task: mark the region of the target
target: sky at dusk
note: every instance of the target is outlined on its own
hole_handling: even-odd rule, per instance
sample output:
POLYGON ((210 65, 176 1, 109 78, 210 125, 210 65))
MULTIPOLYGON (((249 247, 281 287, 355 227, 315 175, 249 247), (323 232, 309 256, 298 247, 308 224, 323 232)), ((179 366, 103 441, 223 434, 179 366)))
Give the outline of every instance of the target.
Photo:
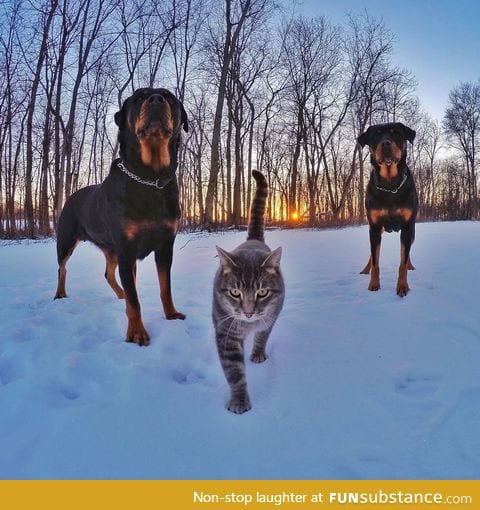
MULTIPOLYGON (((418 82, 417 92, 423 108, 434 118, 441 120, 448 101, 448 92, 462 81, 474 82, 480 79, 480 0, 399 0, 388 2, 384 0, 302 0, 295 10, 307 16, 324 16, 333 24, 344 24, 348 13, 359 14, 366 10, 373 16, 382 17, 395 38, 393 62, 410 70, 418 82)), ((284 6, 290 4, 286 0, 284 6)))

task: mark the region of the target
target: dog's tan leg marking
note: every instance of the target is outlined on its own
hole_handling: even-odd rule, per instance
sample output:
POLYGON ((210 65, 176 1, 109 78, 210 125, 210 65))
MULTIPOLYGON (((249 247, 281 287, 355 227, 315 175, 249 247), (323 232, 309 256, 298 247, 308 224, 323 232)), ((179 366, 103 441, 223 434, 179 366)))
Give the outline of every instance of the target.
POLYGON ((165 315, 168 320, 179 319, 183 320, 186 316, 182 313, 177 311, 173 302, 171 291, 171 286, 170 271, 166 269, 157 267, 157 272, 159 281, 160 289, 160 295, 165 315))
POLYGON ((405 297, 408 293, 410 289, 409 288, 407 279, 408 267, 408 260, 405 259, 405 248, 403 244, 401 246, 401 257, 398 276, 397 287, 397 294, 401 297, 405 297))
POLYGON ((56 293, 53 299, 59 299, 67 297, 65 285, 66 285, 66 266, 67 262, 71 256, 76 246, 78 245, 79 241, 77 240, 72 248, 67 255, 61 262, 59 266, 58 273, 58 281, 56 293))
POLYGON ((376 291, 380 289, 380 271, 379 267, 380 249, 380 245, 378 245, 376 249, 374 260, 371 260, 371 276, 369 285, 368 290, 372 291, 376 291))
POLYGON ((135 343, 140 346, 148 346, 150 338, 143 324, 141 317, 140 309, 137 307, 131 305, 127 298, 126 303, 126 313, 128 321, 126 340, 128 342, 135 343))
POLYGON ((116 295, 120 299, 124 299, 125 295, 124 291, 121 287, 117 282, 115 275, 115 271, 118 265, 118 257, 107 250, 102 250, 105 256, 106 262, 105 278, 112 289, 116 295))

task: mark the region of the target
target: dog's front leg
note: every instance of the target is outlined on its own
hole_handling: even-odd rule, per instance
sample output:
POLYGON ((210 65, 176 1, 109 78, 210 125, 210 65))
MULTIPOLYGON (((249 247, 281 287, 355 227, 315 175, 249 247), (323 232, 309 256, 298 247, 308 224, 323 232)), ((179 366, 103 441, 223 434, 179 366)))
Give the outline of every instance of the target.
POLYGON ((160 295, 165 315, 168 320, 179 319, 185 319, 185 315, 177 311, 173 302, 171 287, 171 268, 173 257, 173 248, 175 237, 172 235, 161 249, 155 251, 155 260, 160 288, 160 295))
POLYGON ((401 249, 400 262, 397 285, 397 294, 401 297, 405 297, 410 290, 408 284, 407 278, 408 270, 413 267, 410 261, 410 250, 414 240, 415 234, 415 223, 411 221, 401 228, 401 249))
POLYGON ((379 266, 380 252, 382 231, 382 227, 375 225, 370 225, 370 229, 369 231, 371 251, 370 264, 371 266, 370 271, 370 282, 367 290, 376 291, 380 289, 380 271, 379 266))
POLYGON ((118 263, 119 273, 122 285, 125 293, 126 303, 126 312, 128 323, 126 341, 135 343, 141 346, 145 346, 149 345, 149 336, 142 322, 140 306, 136 289, 136 260, 129 257, 119 256, 118 263))

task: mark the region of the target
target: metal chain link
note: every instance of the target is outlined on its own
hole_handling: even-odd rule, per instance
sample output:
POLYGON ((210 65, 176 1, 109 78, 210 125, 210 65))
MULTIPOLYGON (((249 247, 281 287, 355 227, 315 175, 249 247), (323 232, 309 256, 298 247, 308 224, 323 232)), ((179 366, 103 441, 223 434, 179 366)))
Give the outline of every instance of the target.
POLYGON ((129 177, 133 180, 141 184, 154 187, 159 190, 163 189, 168 185, 173 178, 172 176, 166 183, 159 187, 159 179, 153 181, 149 180, 145 180, 136 175, 128 170, 125 166, 121 160, 117 161, 117 165, 120 169, 122 171, 129 177))
POLYGON ((404 174, 404 176, 399 186, 395 189, 394 190, 383 188, 379 186, 375 183, 375 186, 378 190, 391 193, 394 194, 398 193, 398 192, 404 184, 406 181, 408 176, 406 171, 404 174))

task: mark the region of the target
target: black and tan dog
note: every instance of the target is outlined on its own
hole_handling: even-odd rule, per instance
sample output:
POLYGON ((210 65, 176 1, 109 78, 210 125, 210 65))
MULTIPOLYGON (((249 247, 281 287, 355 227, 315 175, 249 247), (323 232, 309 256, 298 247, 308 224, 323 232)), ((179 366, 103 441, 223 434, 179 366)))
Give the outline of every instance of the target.
POLYGON ((365 202, 369 227, 371 255, 368 263, 361 273, 371 275, 370 283, 368 289, 374 292, 380 288, 380 277, 379 264, 381 237, 384 230, 388 232, 401 230, 401 254, 397 288, 397 294, 402 297, 406 296, 409 290, 407 275, 408 269, 414 269, 410 259, 410 249, 415 237, 415 224, 418 208, 418 199, 412 174, 406 163, 407 149, 407 142, 413 142, 416 132, 402 123, 393 123, 373 125, 357 138, 362 148, 366 145, 370 146, 371 163, 373 167, 366 192, 365 202))
POLYGON ((58 286, 55 298, 65 298, 66 263, 78 242, 88 240, 98 246, 104 253, 106 260, 105 277, 118 298, 125 298, 128 323, 126 341, 148 346, 149 336, 143 324, 136 288, 136 261, 145 257, 153 251, 159 280, 161 301, 167 319, 185 319, 184 315, 176 311, 171 294, 170 273, 175 236, 180 215, 178 186, 176 177, 177 159, 181 128, 188 130, 187 117, 183 106, 172 93, 165 89, 144 88, 138 90, 124 102, 120 111, 115 114, 115 121, 119 129, 118 137, 121 157, 113 161, 109 174, 102 184, 85 187, 68 198, 60 216, 57 233, 58 286), (123 290, 114 277, 117 264, 123 290))

